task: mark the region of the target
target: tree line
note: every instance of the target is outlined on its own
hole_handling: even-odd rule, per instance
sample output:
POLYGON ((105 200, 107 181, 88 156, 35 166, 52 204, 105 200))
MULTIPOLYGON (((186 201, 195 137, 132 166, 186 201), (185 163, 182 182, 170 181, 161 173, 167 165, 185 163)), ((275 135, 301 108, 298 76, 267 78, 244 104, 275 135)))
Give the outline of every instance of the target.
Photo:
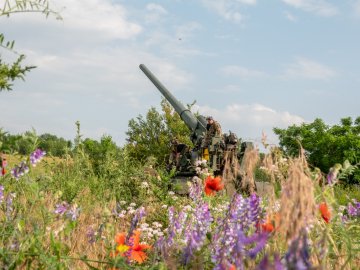
MULTIPOLYGON (((62 157, 66 154, 70 155, 80 147, 91 160, 95 170, 101 166, 101 162, 110 154, 115 155, 121 152, 127 155, 134 160, 145 163, 151 157, 158 166, 166 165, 171 148, 171 141, 175 139, 191 146, 190 132, 178 115, 164 99, 161 104, 161 111, 151 107, 145 117, 141 115, 129 121, 126 142, 124 146, 117 146, 110 135, 103 135, 99 141, 89 138, 82 139, 80 133, 80 125, 77 121, 78 129, 78 136, 72 141, 47 133, 37 136, 34 130, 20 134, 12 135, 0 128, 0 151, 7 153, 17 153, 23 155, 29 155, 34 149, 35 145, 45 151, 51 156, 62 157)), ((340 124, 328 125, 321 119, 317 118, 312 122, 299 125, 293 125, 283 129, 275 127, 274 132, 279 138, 279 147, 286 155, 291 157, 298 156, 302 148, 310 165, 318 168, 326 174, 336 163, 342 164, 346 160, 356 168, 353 174, 347 181, 353 183, 360 183, 360 116, 354 120, 350 117, 340 119, 340 124)))

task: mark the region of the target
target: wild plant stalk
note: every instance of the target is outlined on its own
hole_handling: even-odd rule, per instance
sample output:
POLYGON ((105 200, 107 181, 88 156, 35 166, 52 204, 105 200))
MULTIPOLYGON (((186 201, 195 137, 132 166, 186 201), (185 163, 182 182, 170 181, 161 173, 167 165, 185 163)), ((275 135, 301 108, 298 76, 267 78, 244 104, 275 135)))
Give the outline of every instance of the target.
POLYGON ((308 172, 309 170, 306 162, 304 156, 301 156, 293 160, 290 165, 287 178, 282 187, 280 205, 281 205, 279 213, 280 217, 279 231, 289 243, 290 242, 299 237, 301 231, 307 228, 312 223, 314 219, 316 206, 314 196, 314 189, 313 182, 308 172))
POLYGON ((241 190, 249 194, 251 194, 255 192, 255 187, 256 189, 254 175, 255 168, 259 161, 259 153, 258 149, 248 147, 245 151, 243 159, 241 163, 240 169, 241 179, 241 190))

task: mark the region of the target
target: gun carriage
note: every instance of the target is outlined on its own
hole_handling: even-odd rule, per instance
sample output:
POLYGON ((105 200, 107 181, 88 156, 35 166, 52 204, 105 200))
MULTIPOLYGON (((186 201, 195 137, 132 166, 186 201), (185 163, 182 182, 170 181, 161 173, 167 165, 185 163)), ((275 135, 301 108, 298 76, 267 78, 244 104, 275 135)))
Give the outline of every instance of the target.
POLYGON ((212 137, 206 148, 202 147, 202 143, 207 130, 207 123, 206 118, 202 115, 195 115, 178 100, 172 94, 156 77, 143 63, 139 67, 149 79, 157 88, 178 114, 187 127, 191 130, 192 134, 190 138, 193 144, 192 148, 184 144, 176 142, 173 143, 173 154, 177 157, 169 166, 170 170, 173 166, 177 169, 173 181, 174 185, 179 193, 186 193, 186 182, 197 174, 196 168, 199 161, 206 160, 210 168, 215 176, 219 175, 223 176, 223 179, 230 178, 234 178, 226 180, 232 182, 233 189, 238 189, 243 174, 241 172, 242 167, 241 162, 246 149, 254 148, 252 142, 241 142, 235 134, 231 132, 212 137))

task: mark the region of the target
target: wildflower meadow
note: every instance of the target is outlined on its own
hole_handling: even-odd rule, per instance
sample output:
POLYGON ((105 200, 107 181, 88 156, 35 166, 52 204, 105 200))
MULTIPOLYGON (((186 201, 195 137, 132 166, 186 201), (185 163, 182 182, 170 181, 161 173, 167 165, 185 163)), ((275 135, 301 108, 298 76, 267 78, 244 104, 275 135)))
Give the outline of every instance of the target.
MULTIPOLYGON (((258 161, 256 170, 260 170, 270 191, 264 193, 256 190, 250 194, 238 192, 229 196, 222 178, 212 174, 205 161, 200 161, 196 176, 188 181, 189 195, 180 195, 169 188, 173 174, 155 165, 150 158, 147 162, 140 162, 131 158, 125 149, 106 151, 101 161, 101 170, 96 172, 79 138, 76 150, 60 159, 55 159, 35 145, 29 156, 14 155, 9 158, 6 172, 1 176, 0 189, 0 264, 2 269, 222 269, 226 270, 241 269, 360 269, 360 191, 355 187, 348 190, 339 184, 339 180, 348 175, 351 168, 347 162, 326 174, 311 167, 302 153, 297 158, 288 158, 272 147, 260 158, 258 149, 250 155, 258 161)), ((255 184, 258 180, 254 171, 248 178, 255 184)))
POLYGON ((0 269, 113 270, 139 269, 160 270, 306 270, 351 270, 360 269, 360 116, 344 118, 332 127, 318 117, 311 124, 304 120, 322 116, 331 121, 338 114, 359 115, 358 37, 360 1, 293 0, 273 1, 240 0, 162 1, 83 1, 5 0, 0 3, 0 109, 0 269), (14 135, 3 129, 18 130, 33 125, 42 130, 55 130, 67 137, 71 132, 67 124, 75 118, 85 122, 87 133, 96 136, 101 132, 125 133, 123 146, 117 146, 110 135, 103 135, 99 141, 82 137, 78 120, 76 138, 69 140, 46 133, 38 136, 34 130, 14 135), (138 66, 164 96, 160 104, 161 113, 153 106, 146 113, 128 121, 128 131, 123 130, 125 120, 153 104, 152 89, 136 71, 138 66), (146 61, 183 98, 192 102, 184 107, 140 61, 146 61), (277 146, 268 144, 264 133, 262 142, 253 136, 261 128, 272 128, 277 146), (223 120, 233 130, 223 134, 220 124, 223 120), (48 23, 33 16, 37 14, 49 19, 48 23), (183 178, 174 180, 180 171, 183 178), (196 99, 204 100, 198 106, 196 99), (27 76, 37 66, 36 72, 27 76))

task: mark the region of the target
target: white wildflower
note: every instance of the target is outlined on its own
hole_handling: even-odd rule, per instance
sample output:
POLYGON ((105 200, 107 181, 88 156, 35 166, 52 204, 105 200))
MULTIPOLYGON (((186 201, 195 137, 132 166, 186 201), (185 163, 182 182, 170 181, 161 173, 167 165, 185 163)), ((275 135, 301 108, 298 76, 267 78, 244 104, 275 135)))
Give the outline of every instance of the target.
POLYGON ((145 189, 149 187, 149 183, 145 181, 141 183, 141 188, 144 188, 145 189))

